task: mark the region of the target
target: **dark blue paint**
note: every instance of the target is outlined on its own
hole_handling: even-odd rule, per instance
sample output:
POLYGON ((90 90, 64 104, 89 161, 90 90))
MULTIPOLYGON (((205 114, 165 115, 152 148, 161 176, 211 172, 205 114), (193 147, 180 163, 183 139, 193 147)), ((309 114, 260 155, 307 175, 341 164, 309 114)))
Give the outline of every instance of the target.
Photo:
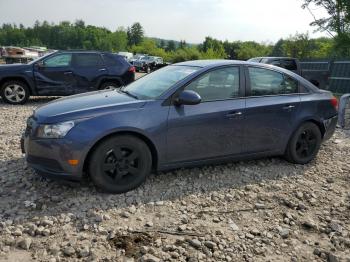
POLYGON ((28 163, 40 172, 48 173, 54 176, 81 179, 89 153, 97 143, 107 136, 123 133, 138 135, 154 149, 158 170, 212 163, 229 160, 271 155, 280 155, 284 153, 290 137, 300 124, 306 121, 313 121, 319 125, 326 139, 330 137, 334 131, 333 119, 336 119, 337 112, 330 103, 331 93, 319 90, 303 78, 286 70, 266 65, 234 61, 194 61, 177 64, 197 66, 202 68, 176 84, 160 97, 153 100, 138 100, 118 91, 98 91, 56 100, 35 110, 33 117, 33 130, 25 136, 24 145, 28 163), (184 86, 198 76, 211 69, 230 65, 240 66, 241 75, 240 98, 200 103, 195 105, 177 105, 173 103, 184 86), (249 82, 244 81, 245 68, 248 64, 281 72, 296 79, 307 93, 256 97, 245 97, 246 89, 249 90, 249 82), (35 137, 35 127, 40 124, 57 123, 77 119, 76 126, 62 139, 39 139, 35 137), (67 159, 79 159, 79 165, 73 167, 67 164, 67 159), (60 169, 47 167, 53 160, 58 162, 60 169), (49 161, 45 164, 35 161, 35 157, 49 161))
POLYGON ((31 91, 31 95, 46 96, 64 96, 98 90, 103 82, 110 81, 117 82, 121 86, 126 85, 135 80, 135 73, 129 70, 132 66, 123 57, 104 52, 86 51, 59 51, 41 58, 26 65, 20 64, 0 65, 0 88, 6 81, 13 80, 20 80, 27 84, 31 91), (98 67, 84 67, 74 66, 75 55, 88 53, 98 54, 104 63, 98 67), (72 62, 69 66, 59 67, 48 67, 40 66, 41 62, 48 58, 67 53, 72 55, 72 62), (114 63, 107 62, 105 56, 109 56, 114 63))

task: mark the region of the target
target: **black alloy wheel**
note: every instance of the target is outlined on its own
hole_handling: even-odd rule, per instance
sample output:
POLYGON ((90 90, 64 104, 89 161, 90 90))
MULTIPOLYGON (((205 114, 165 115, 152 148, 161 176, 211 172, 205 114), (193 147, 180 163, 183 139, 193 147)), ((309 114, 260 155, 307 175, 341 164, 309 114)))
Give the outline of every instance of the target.
POLYGON ((306 158, 313 154, 314 150, 315 151, 317 144, 317 138, 314 132, 311 130, 306 129, 305 131, 300 134, 297 140, 296 147, 296 152, 299 158, 306 158))
POLYGON ((287 160, 293 163, 300 164, 305 164, 309 162, 314 159, 318 152, 322 141, 322 135, 320 130, 318 126, 311 122, 306 122, 299 127, 294 133, 291 138, 288 144, 286 151, 285 156, 287 160))
POLYGON ((146 179, 151 170, 152 164, 152 157, 148 146, 141 140, 139 138, 127 135, 123 135, 110 138, 101 143, 94 151, 90 160, 90 165, 89 169, 91 178, 96 186, 110 193, 123 193, 131 190, 142 184, 146 179))
POLYGON ((137 175, 141 170, 140 159, 140 153, 136 150, 132 148, 128 147, 115 146, 105 154, 104 160, 101 164, 101 168, 105 175, 111 178, 114 182, 123 183, 127 182, 128 179, 133 179, 133 176, 137 175))

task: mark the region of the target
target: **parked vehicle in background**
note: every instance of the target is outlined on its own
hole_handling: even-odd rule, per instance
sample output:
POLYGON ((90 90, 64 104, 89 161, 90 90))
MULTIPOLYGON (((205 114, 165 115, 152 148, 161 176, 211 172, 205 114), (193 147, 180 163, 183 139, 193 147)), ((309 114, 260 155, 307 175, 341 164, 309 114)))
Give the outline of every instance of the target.
POLYGON ((0 94, 4 101, 11 104, 24 104, 30 96, 63 96, 104 89, 117 88, 128 84, 135 80, 135 68, 130 64, 121 56, 105 52, 91 51, 59 51, 43 57, 24 65, 20 64, 12 65, 0 65, 0 94))
POLYGON ((81 179, 86 172, 97 186, 109 192, 118 193, 126 192, 141 185, 152 170, 164 170, 183 167, 260 157, 284 155, 289 162, 300 164, 306 164, 316 157, 322 141, 332 137, 337 121, 337 101, 329 91, 321 90, 300 76, 282 68, 249 62, 222 60, 210 60, 206 61, 191 61, 168 66, 141 78, 122 89, 91 93, 60 99, 36 109, 27 122, 27 127, 21 145, 27 161, 38 173, 53 177, 75 180, 81 179))
POLYGON ((6 64, 21 63, 27 63, 39 57, 39 53, 35 51, 19 47, 7 46, 3 47, 1 47, 1 52, 0 50, 1 57, 5 60, 6 64))
POLYGON ((147 56, 147 54, 135 54, 130 60, 130 62, 133 66, 134 64, 134 62, 141 59, 145 56, 147 56))
POLYGON ((127 52, 118 52, 117 54, 124 57, 129 63, 133 57, 133 53, 127 52))
POLYGON ((293 72, 303 77, 319 88, 324 89, 328 89, 330 73, 330 68, 319 70, 321 69, 315 70, 302 70, 301 64, 299 60, 295 58, 283 57, 255 57, 257 58, 252 58, 247 61, 268 64, 284 68, 293 72))
POLYGON ((149 73, 167 65, 167 63, 166 65, 161 57, 151 56, 144 56, 138 60, 134 61, 133 65, 134 65, 137 72, 142 71, 148 73, 149 73))

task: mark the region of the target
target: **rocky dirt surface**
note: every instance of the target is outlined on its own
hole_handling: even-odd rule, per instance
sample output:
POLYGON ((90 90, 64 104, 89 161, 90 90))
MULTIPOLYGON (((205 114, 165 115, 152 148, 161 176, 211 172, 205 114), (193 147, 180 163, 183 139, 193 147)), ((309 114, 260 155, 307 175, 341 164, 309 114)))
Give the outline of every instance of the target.
POLYGON ((350 175, 350 134, 340 131, 323 145, 316 160, 305 166, 291 164, 279 158, 272 158, 176 171, 152 175, 144 185, 138 189, 122 195, 110 195, 97 191, 95 187, 88 183, 72 186, 41 178, 26 166, 19 144, 20 136, 25 127, 26 119, 35 107, 50 100, 45 98, 37 98, 22 106, 11 106, 0 103, 0 261, 231 261, 350 261, 350 175))

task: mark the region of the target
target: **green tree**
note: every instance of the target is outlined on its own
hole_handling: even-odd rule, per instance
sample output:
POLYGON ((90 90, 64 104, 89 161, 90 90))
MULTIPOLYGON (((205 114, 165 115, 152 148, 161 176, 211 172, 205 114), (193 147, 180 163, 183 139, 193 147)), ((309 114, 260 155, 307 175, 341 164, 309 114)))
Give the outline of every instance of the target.
POLYGON ((291 36, 283 42, 283 49, 286 55, 290 57, 293 57, 301 59, 304 58, 310 58, 312 52, 314 48, 315 50, 315 43, 314 41, 310 39, 308 34, 300 34, 298 33, 293 36, 291 36))
POLYGON ((165 49, 166 45, 165 41, 162 39, 159 43, 159 48, 165 49))
POLYGON ((335 51, 338 56, 350 56, 350 0, 303 0, 303 4, 302 7, 308 10, 315 20, 310 25, 316 26, 319 31, 324 31, 328 33, 331 37, 334 37, 335 43, 335 51), (310 6, 315 5, 318 7, 323 9, 327 12, 327 16, 321 18, 317 18, 313 13, 310 6))
POLYGON ((176 46, 175 41, 171 40, 170 41, 169 40, 167 44, 166 51, 170 52, 173 51, 177 50, 176 49, 176 46))
POLYGON ((216 39, 214 39, 210 37, 206 37, 204 42, 199 47, 200 50, 204 53, 208 52, 208 50, 210 50, 209 52, 210 54, 213 50, 217 56, 217 58, 225 58, 226 56, 226 55, 223 43, 220 41, 216 39))
POLYGON ((141 43, 144 37, 144 32, 143 28, 140 23, 137 22, 127 29, 127 31, 128 45, 130 46, 137 45, 141 43))
POLYGON ((237 52, 237 59, 242 60, 247 60, 253 57, 267 56, 271 53, 272 49, 272 46, 267 45, 258 43, 253 41, 249 41, 245 42, 238 42, 239 46, 239 48, 237 52))
POLYGON ((223 44, 224 49, 228 59, 234 60, 232 59, 237 59, 238 55, 238 51, 240 46, 239 42, 229 42, 226 40, 223 44))
POLYGON ((187 44, 185 40, 181 40, 179 44, 179 48, 183 49, 187 47, 187 44))
POLYGON ((285 52, 283 46, 284 48, 284 41, 285 40, 281 39, 277 41, 272 50, 271 55, 271 56, 280 57, 286 56, 285 52))

